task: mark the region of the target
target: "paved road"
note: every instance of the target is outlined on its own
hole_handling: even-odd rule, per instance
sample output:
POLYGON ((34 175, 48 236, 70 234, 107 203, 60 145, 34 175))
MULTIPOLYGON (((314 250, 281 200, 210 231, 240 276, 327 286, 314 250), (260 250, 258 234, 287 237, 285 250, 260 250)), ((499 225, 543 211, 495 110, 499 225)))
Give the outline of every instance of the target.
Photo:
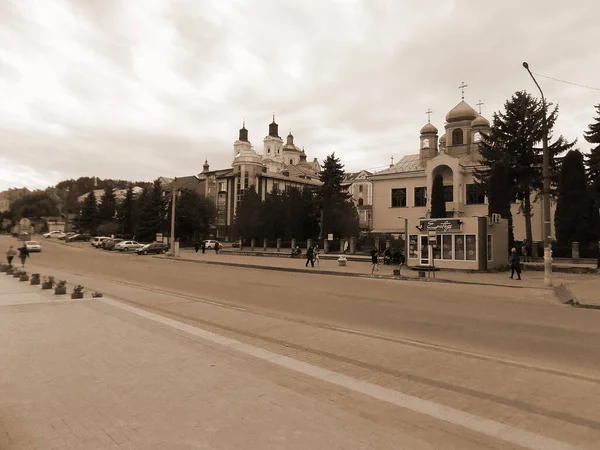
MULTIPOLYGON (((94 250, 90 246, 44 242, 44 251, 27 261, 44 275, 54 275, 99 290, 151 314, 189 324, 298 361, 387 389, 387 399, 400 392, 438 405, 416 415, 403 398, 387 406, 373 399, 379 391, 373 391, 368 399, 354 395, 362 389, 348 380, 336 383, 354 392, 335 399, 343 412, 366 419, 383 432, 390 432, 401 422, 402 432, 438 448, 553 448, 535 446, 532 440, 554 439, 553 443, 581 444, 593 448, 600 440, 600 416, 595 399, 600 398, 600 336, 597 313, 557 305, 550 291, 530 288, 519 289, 348 278, 299 273, 289 273, 187 263, 94 250), (489 432, 500 423, 510 426, 503 440, 489 432), (446 417, 431 413, 441 405, 452 408, 446 417), (473 416, 458 424, 459 411, 473 416), (472 417, 495 421, 483 425, 472 417)), ((273 371, 264 377, 318 401, 328 389, 316 381, 326 376, 312 369, 310 382, 273 371)), ((382 448, 376 444, 362 448, 382 448)))

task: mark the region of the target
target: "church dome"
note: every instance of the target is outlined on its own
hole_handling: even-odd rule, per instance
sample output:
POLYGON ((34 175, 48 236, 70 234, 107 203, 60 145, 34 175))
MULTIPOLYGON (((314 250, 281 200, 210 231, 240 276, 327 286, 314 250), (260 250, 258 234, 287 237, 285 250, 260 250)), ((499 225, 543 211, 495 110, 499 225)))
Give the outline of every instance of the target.
POLYGON ((442 135, 439 140, 439 144, 441 145, 445 144, 446 140, 446 139, 445 135, 442 135))
POLYGON ((248 164, 262 164, 260 156, 252 149, 244 149, 234 157, 233 165, 248 164))
POLYGON ((447 113, 446 118, 446 122, 456 122, 464 120, 474 120, 479 114, 469 105, 463 100, 452 109, 452 110, 447 113))
POLYGON ((489 127, 490 125, 489 121, 481 115, 479 115, 472 121, 471 126, 474 127, 489 127))
POLYGON ((437 134, 438 130, 433 124, 429 123, 427 123, 420 131, 421 134, 437 134))

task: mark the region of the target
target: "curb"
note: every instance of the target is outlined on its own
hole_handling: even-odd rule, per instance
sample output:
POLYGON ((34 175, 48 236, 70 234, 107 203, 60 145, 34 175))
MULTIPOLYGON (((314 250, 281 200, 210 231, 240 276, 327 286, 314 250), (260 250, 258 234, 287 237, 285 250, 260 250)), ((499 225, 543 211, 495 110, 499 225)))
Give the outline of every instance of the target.
POLYGON ((559 301, 563 304, 568 305, 578 308, 591 309, 596 310, 600 310, 600 305, 586 304, 580 303, 567 286, 563 284, 553 288, 555 295, 559 301))
POLYGON ((163 256, 153 256, 153 258, 170 260, 178 262, 182 262, 200 264, 216 265, 263 270, 310 274, 373 279, 382 279, 398 281, 421 282, 469 285, 483 286, 490 287, 488 286, 518 289, 546 289, 541 288, 522 286, 515 286, 493 283, 482 283, 442 279, 436 278, 420 278, 399 276, 387 275, 377 275, 348 272, 336 272, 321 270, 312 270, 308 271, 296 268, 281 267, 225 262, 197 260, 193 260, 179 257, 163 256))

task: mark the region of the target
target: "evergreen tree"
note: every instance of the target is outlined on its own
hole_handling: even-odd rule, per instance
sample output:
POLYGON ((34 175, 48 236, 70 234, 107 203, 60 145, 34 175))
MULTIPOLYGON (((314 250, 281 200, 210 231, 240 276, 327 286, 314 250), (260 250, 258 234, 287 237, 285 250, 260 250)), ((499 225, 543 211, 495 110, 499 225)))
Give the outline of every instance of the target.
POLYGON ((112 186, 108 184, 105 188, 100 200, 100 204, 98 206, 98 219, 100 224, 108 223, 113 222, 115 217, 117 205, 116 198, 112 186))
POLYGON ((594 119, 596 121, 588 126, 588 130, 584 132, 584 136, 587 142, 596 146, 591 149, 591 153, 587 157, 587 161, 586 161, 588 172, 587 171, 588 180, 592 183, 600 177, 600 104, 595 106, 598 116, 594 119))
POLYGON ((78 222, 78 227, 82 230, 90 233, 95 235, 97 226, 97 216, 98 212, 97 208, 96 197, 93 190, 91 190, 85 199, 81 210, 80 215, 78 222))
MULTIPOLYGON (((210 228, 214 224, 216 217, 216 208, 210 201, 200 196, 197 192, 190 190, 182 190, 176 201, 176 223, 175 236, 181 242, 194 242, 200 240, 210 232, 210 228)), ((170 195, 167 208, 167 222, 170 234, 170 230, 172 207, 172 197, 170 195)))
POLYGON ((580 152, 571 150, 564 158, 559 180, 557 205, 555 215, 555 225, 557 240, 561 245, 569 245, 575 241, 585 246, 597 237, 597 216, 597 209, 595 215, 586 182, 586 177, 583 156, 580 152))
POLYGON ((490 171, 487 190, 488 200, 488 215, 496 214, 500 214, 503 219, 508 219, 509 249, 513 247, 514 243, 514 238, 512 222, 513 222, 511 210, 511 201, 513 197, 513 186, 506 165, 502 160, 495 162, 490 171))
POLYGON ((236 237, 245 239, 256 238, 260 238, 262 234, 260 213, 262 208, 262 204, 259 194, 252 188, 248 189, 245 189, 236 210, 236 214, 234 222, 234 233, 236 237))
POLYGON ((55 198, 50 195, 46 192, 32 192, 10 203, 9 212, 9 216, 13 221, 17 221, 23 218, 39 218, 47 216, 56 216, 60 213, 55 198))
POLYGON ((431 202, 431 218, 444 218, 447 216, 446 211, 446 204, 444 192, 443 178, 442 174, 438 173, 434 178, 432 185, 431 202))
POLYGON ((267 195, 261 206, 261 211, 260 215, 261 219, 261 228, 263 237, 270 239, 280 238, 284 237, 287 217, 286 218, 285 198, 284 193, 276 189, 267 195))
POLYGON ((130 185, 122 202, 119 204, 117 209, 121 232, 123 236, 133 236, 136 220, 136 215, 137 209, 132 185, 130 185))
POLYGON ((156 238, 156 234, 165 231, 165 219, 167 215, 166 206, 166 202, 163 196, 163 191, 160 179, 156 179, 150 188, 144 189, 144 194, 140 197, 139 212, 136 229, 136 239, 143 242, 153 242, 156 238))
MULTIPOLYGON (((324 184, 320 187, 321 205, 321 238, 325 238, 328 234, 333 233, 336 237, 349 237, 346 221, 353 222, 356 211, 352 212, 345 204, 350 202, 350 195, 342 185, 345 174, 344 168, 339 159, 335 157, 335 152, 326 158, 322 166, 322 170, 320 174, 320 181, 324 184)), ((351 235, 355 235, 353 230, 351 235)))
MULTIPOLYGON (((531 208, 531 202, 535 195, 541 191, 543 182, 542 173, 542 160, 543 152, 540 144, 543 137, 543 122, 544 112, 542 103, 523 90, 514 94, 511 99, 506 101, 504 107, 506 111, 494 113, 492 126, 488 135, 483 135, 480 145, 480 149, 484 168, 475 172, 476 181, 483 186, 487 187, 490 174, 490 168, 498 161, 504 161, 515 189, 515 196, 519 201, 525 220, 527 241, 532 243, 531 208)), ((548 146, 550 161, 551 178, 555 181, 558 173, 557 156, 572 148, 575 142, 568 142, 561 136, 551 143, 553 127, 558 116, 558 105, 552 110, 547 112, 548 146)))

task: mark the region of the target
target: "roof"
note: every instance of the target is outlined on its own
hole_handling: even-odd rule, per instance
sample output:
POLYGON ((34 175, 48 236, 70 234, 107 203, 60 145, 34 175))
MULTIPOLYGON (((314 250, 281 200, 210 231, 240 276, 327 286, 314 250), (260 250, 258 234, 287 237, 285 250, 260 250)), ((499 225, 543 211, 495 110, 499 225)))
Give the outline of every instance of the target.
MULTIPOLYGON (((424 171, 428 160, 422 160, 419 154, 409 154, 411 155, 406 155, 400 159, 400 161, 393 166, 375 173, 375 176, 388 174, 403 173, 420 172, 424 171)), ((460 165, 464 167, 474 167, 481 166, 480 162, 472 160, 470 155, 466 153, 458 157, 460 165)))
POLYGON ((343 180, 343 183, 349 183, 355 181, 361 174, 365 174, 366 176, 370 176, 374 174, 370 171, 364 170, 361 171, 357 172, 346 173, 343 180))

